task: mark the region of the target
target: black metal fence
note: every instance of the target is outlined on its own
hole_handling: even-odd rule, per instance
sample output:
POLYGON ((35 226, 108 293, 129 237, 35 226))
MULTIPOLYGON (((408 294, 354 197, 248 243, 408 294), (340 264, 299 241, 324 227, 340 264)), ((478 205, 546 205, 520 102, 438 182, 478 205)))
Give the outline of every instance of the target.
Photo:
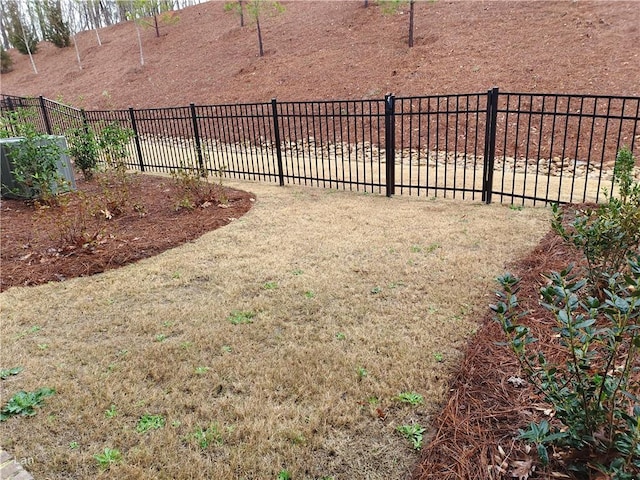
POLYGON ((2 95, 0 109, 29 111, 41 132, 60 133, 84 125, 99 131, 114 122, 135 132, 129 147, 128 166, 143 171, 170 172, 182 168, 202 169, 231 178, 306 185, 380 193, 454 197, 516 203, 601 201, 603 186, 611 192, 614 187, 612 171, 616 153, 623 145, 636 152, 640 143, 640 97, 546 94, 502 93, 496 87, 485 93, 408 97, 387 95, 384 99, 298 102, 277 102, 223 105, 105 111, 84 111, 42 98, 28 98, 2 95))

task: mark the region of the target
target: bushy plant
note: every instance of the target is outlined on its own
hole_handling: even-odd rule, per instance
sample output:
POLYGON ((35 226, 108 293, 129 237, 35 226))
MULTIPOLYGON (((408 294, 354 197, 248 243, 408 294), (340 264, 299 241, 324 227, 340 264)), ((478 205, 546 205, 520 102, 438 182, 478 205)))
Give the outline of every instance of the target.
POLYGON ((57 165, 63 149, 55 142, 47 141, 47 137, 39 134, 32 124, 25 124, 20 127, 20 134, 23 138, 19 144, 7 146, 7 154, 12 165, 12 173, 14 180, 21 186, 11 191, 14 196, 27 199, 35 197, 48 204, 52 204, 56 202, 57 193, 65 186, 65 182, 58 170, 57 165))
POLYGON ((11 71, 13 64, 13 60, 9 54, 4 48, 0 47, 0 73, 7 73, 11 71))
POLYGON ((640 346, 640 186, 633 178, 634 160, 629 149, 622 149, 617 155, 614 176, 619 196, 611 194, 605 204, 593 209, 578 210, 573 221, 565 222, 565 212, 555 206, 552 227, 565 241, 578 249, 586 260, 587 267, 581 276, 572 274, 573 265, 548 275, 548 284, 541 289, 540 305, 552 313, 555 319, 554 329, 559 343, 557 360, 549 360, 543 352, 532 347, 539 340, 532 335, 529 327, 519 321, 528 314, 521 311, 517 297, 519 280, 508 273, 498 279, 503 289, 498 294, 499 301, 491 307, 507 338, 506 343, 516 356, 527 379, 552 407, 553 419, 530 424, 528 428, 520 430, 520 438, 534 444, 543 463, 549 463, 547 446, 554 445, 573 449, 575 461, 571 468, 589 476, 589 468, 598 470, 609 477, 623 480, 640 478, 640 367, 638 361, 640 346))
POLYGON ((587 293, 588 280, 571 275, 571 268, 549 275, 550 284, 541 289, 543 307, 553 313, 556 320, 555 329, 564 361, 549 361, 543 353, 531 348, 538 339, 531 335, 529 327, 517 321, 526 314, 520 311, 517 297, 518 279, 508 274, 498 279, 503 289, 498 295, 500 301, 491 307, 508 339, 507 344, 517 357, 526 376, 552 407, 556 421, 552 426, 547 420, 532 424, 525 430, 520 430, 521 438, 533 442, 543 463, 548 463, 547 445, 552 444, 574 448, 583 453, 583 460, 573 466, 585 468, 587 458, 603 472, 621 479, 639 478, 640 472, 640 415, 638 373, 638 354, 640 347, 640 255, 629 260, 629 273, 624 275, 617 273, 610 277, 605 292, 606 298, 603 302, 587 293))
POLYGON ((588 277, 596 295, 602 298, 608 277, 624 268, 630 256, 640 252, 640 184, 633 179, 633 172, 635 161, 629 149, 623 148, 618 152, 614 172, 614 180, 619 189, 618 197, 612 191, 606 203, 594 208, 588 208, 577 211, 573 220, 566 223, 564 210, 554 205, 552 227, 564 240, 580 250, 586 260, 588 277))
POLYGON ((126 165, 125 161, 128 156, 127 146, 134 135, 133 130, 122 127, 118 122, 111 122, 102 129, 98 138, 98 146, 102 149, 108 167, 117 170, 126 170, 126 165))
POLYGON ((218 182, 209 182, 206 170, 186 167, 183 165, 172 173, 178 192, 178 198, 176 204, 176 210, 185 209, 191 210, 197 207, 205 207, 209 205, 226 204, 228 200, 226 196, 222 182, 222 178, 224 174, 224 169, 220 169, 215 173, 218 177, 218 182))
POLYGON ((20 137, 31 131, 35 130, 34 122, 38 115, 37 114, 34 108, 20 108, 16 110, 3 112, 0 116, 0 138, 20 137))
POLYGON ((82 171, 83 175, 86 180, 91 180, 98 165, 99 153, 99 144, 97 139, 93 130, 87 127, 82 127, 69 130, 66 135, 69 141, 69 154, 74 160, 76 166, 82 171))
POLYGON ((128 155, 127 147, 134 134, 132 130, 123 127, 116 122, 112 122, 103 128, 98 138, 97 144, 102 152, 105 163, 104 175, 99 179, 102 186, 102 196, 104 203, 103 213, 106 218, 119 215, 125 212, 130 199, 129 195, 131 178, 127 173, 126 162, 128 155))

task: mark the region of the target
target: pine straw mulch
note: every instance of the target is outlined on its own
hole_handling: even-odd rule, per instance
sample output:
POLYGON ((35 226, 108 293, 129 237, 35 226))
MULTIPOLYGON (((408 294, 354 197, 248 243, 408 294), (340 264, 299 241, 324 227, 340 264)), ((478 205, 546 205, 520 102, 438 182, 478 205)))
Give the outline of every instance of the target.
MULTIPOLYGON (((530 385, 516 386, 512 380, 520 378, 520 368, 516 358, 507 347, 496 344, 505 340, 500 326, 493 318, 492 312, 487 308, 487 313, 477 334, 466 347, 464 358, 456 375, 452 380, 450 397, 443 410, 435 420, 432 436, 423 450, 421 462, 414 471, 413 480, 444 480, 448 479, 489 480, 512 478, 527 480, 557 478, 581 478, 566 469, 571 455, 566 451, 550 451, 550 465, 544 468, 540 464, 535 449, 531 450, 522 442, 516 440, 518 429, 548 417, 548 407, 530 385)), ((511 272, 521 279, 518 299, 521 307, 530 313, 520 321, 529 326, 533 335, 540 340, 535 344, 551 360, 558 360, 557 340, 552 329, 555 323, 554 316, 538 305, 540 288, 547 283, 544 274, 565 269, 571 262, 580 265, 579 253, 568 245, 554 232, 549 232, 529 255, 510 266, 511 272)), ((574 459, 572 463, 588 463, 590 459, 574 459)), ((607 478, 596 473, 594 479, 607 478)))
POLYGON ((206 208, 183 209, 175 210, 184 193, 172 178, 133 174, 129 192, 132 203, 124 213, 107 219, 104 214, 90 215, 91 211, 99 209, 104 195, 105 183, 94 179, 88 182, 76 175, 79 194, 64 195, 65 207, 37 208, 21 200, 1 199, 0 212, 2 223, 2 238, 0 282, 0 292, 14 286, 29 286, 99 273, 156 255, 171 248, 196 239, 205 233, 225 225, 247 212, 253 204, 254 196, 248 192, 222 187, 228 201, 222 204, 213 201, 206 204, 206 208))

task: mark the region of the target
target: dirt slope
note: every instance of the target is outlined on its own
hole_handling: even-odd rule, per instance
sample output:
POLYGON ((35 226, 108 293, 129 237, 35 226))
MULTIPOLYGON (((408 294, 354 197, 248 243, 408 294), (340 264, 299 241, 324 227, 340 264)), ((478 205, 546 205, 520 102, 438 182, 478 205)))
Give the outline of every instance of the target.
POLYGON ((377 5, 364 8, 364 1, 286 1, 284 14, 262 18, 266 55, 258 58, 255 26, 240 28, 238 17, 223 12, 223 2, 214 1, 180 11, 178 24, 162 27, 160 39, 150 27, 142 31, 145 65, 141 67, 134 27, 130 22, 99 30, 104 46, 98 47, 94 31, 77 35, 83 69, 79 70, 73 47, 61 50, 44 43, 35 57, 38 74, 32 72, 28 58, 11 50, 15 63, 14 71, 1 76, 1 92, 20 95, 41 95, 88 108, 113 108, 263 101, 276 97, 281 100, 340 99, 378 98, 388 92, 404 95, 481 92, 495 85, 509 91, 633 95, 640 95, 640 9, 637 1, 456 1, 418 2, 416 9, 416 46, 410 50, 406 45, 408 22, 407 11, 385 16, 377 5))

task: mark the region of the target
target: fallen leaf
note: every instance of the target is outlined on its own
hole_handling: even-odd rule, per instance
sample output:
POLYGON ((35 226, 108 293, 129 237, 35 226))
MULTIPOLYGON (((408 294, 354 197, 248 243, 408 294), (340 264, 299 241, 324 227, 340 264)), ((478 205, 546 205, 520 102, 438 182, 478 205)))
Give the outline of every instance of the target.
POLYGON ((512 376, 507 379, 507 382, 511 383, 514 387, 521 387, 526 385, 527 381, 519 377, 516 377, 512 376))
POLYGON ((518 480, 527 480, 531 474, 535 469, 532 460, 527 460, 525 461, 513 461, 511 465, 513 469, 511 472, 511 478, 518 478, 518 480))

